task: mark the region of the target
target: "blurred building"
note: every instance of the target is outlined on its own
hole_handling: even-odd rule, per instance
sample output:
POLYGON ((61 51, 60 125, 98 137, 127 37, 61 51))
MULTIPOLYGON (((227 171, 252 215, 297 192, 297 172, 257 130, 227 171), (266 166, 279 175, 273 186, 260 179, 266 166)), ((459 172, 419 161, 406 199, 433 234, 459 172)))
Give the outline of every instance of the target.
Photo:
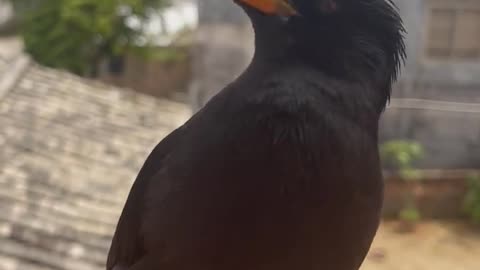
POLYGON ((392 103, 383 119, 382 139, 411 139, 421 142, 426 149, 427 155, 425 161, 418 165, 423 167, 450 168, 480 168, 480 6, 480 2, 464 0, 443 0, 439 1, 427 0, 396 0, 408 31, 407 39, 408 59, 400 81, 395 88, 392 103))
POLYGON ((185 98, 192 72, 191 67, 192 62, 191 57, 191 50, 189 45, 173 45, 169 46, 160 46, 152 48, 152 56, 147 58, 132 54, 104 61, 99 70, 96 78, 104 82, 121 87, 134 89, 138 92, 144 93, 156 97, 168 97, 181 95, 185 98))
POLYGON ((191 79, 191 48, 194 32, 198 22, 198 8, 194 0, 172 0, 172 5, 163 10, 150 10, 148 16, 142 20, 131 16, 127 22, 130 27, 141 29, 144 34, 137 38, 136 42, 139 47, 149 46, 149 57, 142 57, 137 54, 131 54, 111 59, 106 59, 99 70, 98 77, 101 81, 121 87, 133 88, 137 91, 158 97, 170 96, 187 90, 191 79))

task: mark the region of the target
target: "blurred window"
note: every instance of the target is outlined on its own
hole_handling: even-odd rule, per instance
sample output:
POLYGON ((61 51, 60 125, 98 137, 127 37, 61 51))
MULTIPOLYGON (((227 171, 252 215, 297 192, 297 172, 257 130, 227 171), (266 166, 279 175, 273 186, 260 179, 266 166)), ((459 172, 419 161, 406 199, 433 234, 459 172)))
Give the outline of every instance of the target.
POLYGON ((429 58, 437 59, 478 60, 480 57, 480 0, 430 0, 428 3, 427 40, 426 53, 429 58))

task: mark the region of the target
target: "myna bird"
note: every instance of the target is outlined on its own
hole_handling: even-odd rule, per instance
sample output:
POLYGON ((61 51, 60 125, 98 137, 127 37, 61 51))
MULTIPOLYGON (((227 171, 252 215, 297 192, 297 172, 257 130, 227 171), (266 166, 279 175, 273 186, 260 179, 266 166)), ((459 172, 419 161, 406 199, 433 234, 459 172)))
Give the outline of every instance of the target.
POLYGON ((147 159, 132 188, 116 230, 107 263, 107 270, 357 270, 366 256, 379 224, 383 195, 383 187, 378 150, 378 121, 390 96, 392 84, 396 78, 405 55, 402 22, 393 3, 388 0, 235 0, 250 17, 255 33, 256 50, 252 62, 241 76, 225 88, 185 124, 161 141, 147 159))

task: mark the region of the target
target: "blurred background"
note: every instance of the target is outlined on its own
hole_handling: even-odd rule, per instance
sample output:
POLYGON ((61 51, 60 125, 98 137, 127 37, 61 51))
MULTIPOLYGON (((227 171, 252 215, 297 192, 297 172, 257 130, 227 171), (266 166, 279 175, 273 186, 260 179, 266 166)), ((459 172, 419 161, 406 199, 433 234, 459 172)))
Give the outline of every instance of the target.
MULTIPOLYGON (((92 270, 103 269, 114 228, 133 180, 148 153, 168 133, 180 125, 245 68, 253 52, 251 26, 241 10, 228 0, 0 0, 0 270, 92 270)), ((480 270, 480 101, 480 0, 395 0, 406 23, 408 58, 401 79, 395 86, 393 98, 382 120, 380 137, 386 187, 384 221, 362 270, 480 270)))

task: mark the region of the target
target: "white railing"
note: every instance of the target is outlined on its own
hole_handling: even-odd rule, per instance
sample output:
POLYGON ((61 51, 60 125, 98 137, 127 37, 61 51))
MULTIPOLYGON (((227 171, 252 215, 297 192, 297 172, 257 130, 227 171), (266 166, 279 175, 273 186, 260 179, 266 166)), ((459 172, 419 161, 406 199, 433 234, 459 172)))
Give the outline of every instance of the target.
POLYGON ((392 98, 389 108, 408 109, 427 110, 444 111, 448 112, 471 113, 480 113, 480 103, 471 103, 455 102, 443 101, 424 99, 402 98, 392 98))

